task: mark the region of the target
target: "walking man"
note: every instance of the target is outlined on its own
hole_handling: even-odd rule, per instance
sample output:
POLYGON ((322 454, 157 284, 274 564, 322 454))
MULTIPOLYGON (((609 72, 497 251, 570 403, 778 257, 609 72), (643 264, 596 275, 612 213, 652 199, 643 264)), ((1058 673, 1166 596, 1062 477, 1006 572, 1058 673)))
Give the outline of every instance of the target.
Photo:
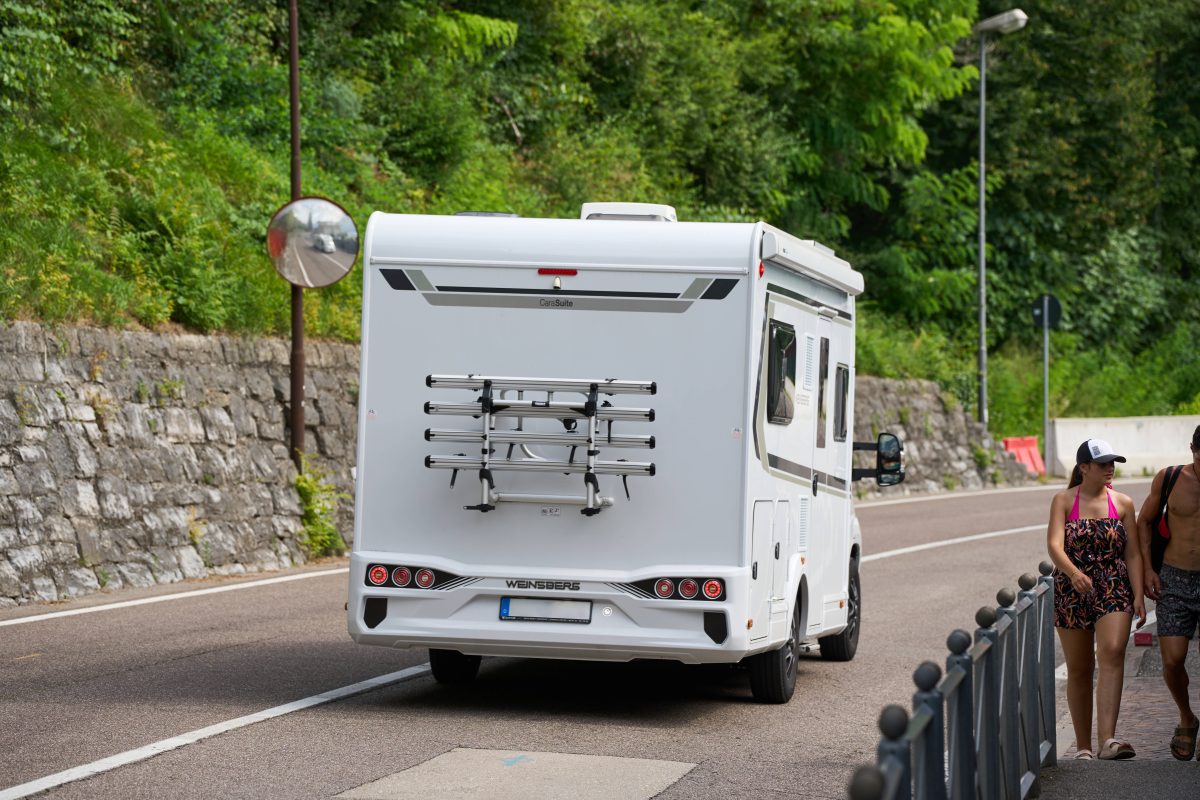
POLYGON ((1185 465, 1167 494, 1167 521, 1170 530, 1160 571, 1156 573, 1151 564, 1150 540, 1153 533, 1152 522, 1161 507, 1167 469, 1162 470, 1156 475, 1138 518, 1139 545, 1143 558, 1146 595, 1157 601, 1158 634, 1165 682, 1179 710, 1180 718, 1170 745, 1172 755, 1178 760, 1190 760, 1196 752, 1196 742, 1200 724, 1189 700, 1189 678, 1185 663, 1189 645, 1200 624, 1200 426, 1197 426, 1190 445, 1192 461, 1185 465))

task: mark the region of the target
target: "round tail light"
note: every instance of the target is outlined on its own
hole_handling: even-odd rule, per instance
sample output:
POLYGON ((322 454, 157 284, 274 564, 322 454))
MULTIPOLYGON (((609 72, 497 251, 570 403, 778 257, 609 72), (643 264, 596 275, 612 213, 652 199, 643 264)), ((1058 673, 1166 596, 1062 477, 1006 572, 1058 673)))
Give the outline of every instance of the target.
POLYGON ((408 568, 401 566, 394 569, 391 574, 393 583, 399 587, 405 587, 410 583, 412 576, 408 568))
POLYGON ((723 585, 718 579, 710 579, 704 582, 703 590, 704 594, 708 599, 715 600, 720 598, 723 593, 723 585))
POLYGON ((368 571, 368 579, 373 585, 380 586, 384 585, 387 581, 388 577, 388 569, 381 565, 372 565, 368 571))
POLYGON ((674 591, 674 583, 670 579, 662 578, 657 581, 655 585, 655 593, 661 598, 667 598, 671 597, 674 591))
POLYGON ((696 580, 686 578, 679 582, 679 594, 686 599, 691 599, 696 597, 699 591, 699 586, 696 580))
POLYGON ((416 584, 422 588, 428 588, 433 585, 435 578, 434 571, 424 568, 417 571, 415 578, 416 584))

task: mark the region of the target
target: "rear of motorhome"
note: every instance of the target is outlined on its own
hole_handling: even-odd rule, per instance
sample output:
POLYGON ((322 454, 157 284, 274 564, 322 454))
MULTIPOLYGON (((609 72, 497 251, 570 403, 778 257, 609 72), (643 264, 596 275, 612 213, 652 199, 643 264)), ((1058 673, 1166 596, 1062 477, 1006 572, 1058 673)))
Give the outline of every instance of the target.
POLYGON ((784 703, 794 691, 798 655, 815 646, 832 661, 854 657, 861 619, 860 532, 852 507, 852 481, 863 476, 894 484, 903 478, 899 442, 889 434, 859 449, 877 449, 876 469, 852 468, 856 300, 864 279, 832 251, 762 223, 678 223, 670 206, 586 203, 580 219, 534 219, 495 215, 371 215, 366 234, 355 526, 348 607, 350 635, 360 643, 397 647, 428 646, 434 678, 451 683, 473 679, 482 656, 747 664, 755 698, 784 703))

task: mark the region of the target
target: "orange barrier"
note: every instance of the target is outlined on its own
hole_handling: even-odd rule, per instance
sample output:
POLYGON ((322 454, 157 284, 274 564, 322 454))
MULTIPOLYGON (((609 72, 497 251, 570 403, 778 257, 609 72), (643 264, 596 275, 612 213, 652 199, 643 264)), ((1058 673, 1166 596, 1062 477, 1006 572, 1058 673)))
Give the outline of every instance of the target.
POLYGON ((1044 475, 1046 470, 1038 448, 1038 441, 1036 435, 1027 437, 1011 437, 1003 439, 1003 445, 1005 450, 1014 454, 1018 462, 1022 464, 1032 473, 1036 475, 1044 475))

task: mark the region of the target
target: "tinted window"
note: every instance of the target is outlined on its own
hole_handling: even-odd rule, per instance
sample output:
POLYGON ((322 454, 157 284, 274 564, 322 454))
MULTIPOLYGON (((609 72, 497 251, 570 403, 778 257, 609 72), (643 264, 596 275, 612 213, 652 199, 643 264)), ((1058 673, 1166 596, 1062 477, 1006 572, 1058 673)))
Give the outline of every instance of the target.
POLYGON ((771 319, 769 327, 767 391, 768 422, 778 424, 788 424, 794 415, 796 366, 796 338, 793 326, 771 319))
POLYGON ((818 413, 816 439, 816 444, 818 448, 826 447, 827 407, 827 389, 829 350, 829 339, 821 336, 820 343, 820 356, 818 372, 818 413))
POLYGON ((835 386, 834 437, 835 441, 842 442, 847 440, 849 372, 848 365, 837 364, 835 386))

